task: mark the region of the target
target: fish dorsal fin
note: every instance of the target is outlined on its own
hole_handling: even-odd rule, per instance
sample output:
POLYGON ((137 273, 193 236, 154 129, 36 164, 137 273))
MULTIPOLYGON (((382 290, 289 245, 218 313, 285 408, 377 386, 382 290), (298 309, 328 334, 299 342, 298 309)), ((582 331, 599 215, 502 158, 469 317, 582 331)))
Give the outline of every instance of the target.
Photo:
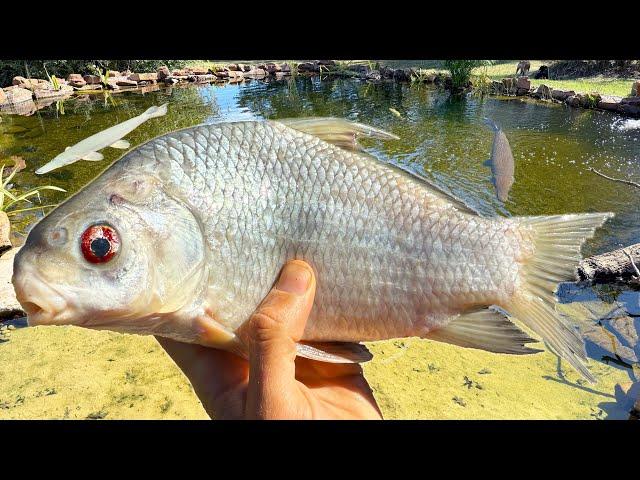
POLYGON ((527 347, 527 343, 537 342, 511 322, 506 315, 492 308, 488 308, 461 315, 444 327, 429 333, 426 338, 463 347, 479 349, 497 353, 522 354, 538 353, 543 350, 534 349, 527 347))
POLYGON ((341 342, 301 342, 296 344, 297 352, 298 356, 318 361, 330 363, 360 363, 368 361, 372 359, 372 355, 369 351, 366 346, 359 343, 341 342))
POLYGON ((327 142, 348 150, 357 151, 361 151, 362 147, 357 142, 357 137, 363 137, 384 140, 396 140, 400 138, 395 135, 387 132, 370 126, 333 117, 310 117, 312 118, 280 119, 276 121, 298 131, 315 136, 327 142))

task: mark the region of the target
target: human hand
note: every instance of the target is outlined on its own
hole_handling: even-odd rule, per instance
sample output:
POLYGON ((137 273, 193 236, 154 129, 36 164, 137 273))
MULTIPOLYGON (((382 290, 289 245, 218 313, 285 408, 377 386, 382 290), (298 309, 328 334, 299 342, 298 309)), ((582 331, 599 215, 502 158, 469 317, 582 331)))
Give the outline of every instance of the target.
POLYGON ((238 333, 246 341, 249 354, 249 361, 228 352, 156 337, 158 341, 189 379, 209 415, 217 419, 382 419, 381 414, 360 366, 356 364, 337 364, 318 362, 296 356, 296 342, 300 340, 313 304, 316 283, 313 271, 305 262, 294 260, 285 265, 276 284, 238 333))

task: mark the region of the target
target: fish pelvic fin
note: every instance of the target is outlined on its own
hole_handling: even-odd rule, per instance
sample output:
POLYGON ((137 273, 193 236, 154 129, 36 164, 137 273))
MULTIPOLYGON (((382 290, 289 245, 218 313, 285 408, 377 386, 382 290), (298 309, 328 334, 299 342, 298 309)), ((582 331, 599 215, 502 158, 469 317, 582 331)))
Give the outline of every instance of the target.
POLYGON ((327 142, 348 150, 357 151, 363 150, 357 141, 357 137, 364 137, 382 140, 396 140, 400 138, 395 135, 387 132, 364 124, 353 122, 338 118, 328 117, 313 117, 309 118, 279 119, 278 122, 298 131, 315 136, 327 142))
POLYGON ((587 360, 583 338, 576 327, 568 323, 555 309, 555 293, 558 282, 575 280, 575 269, 581 258, 580 248, 584 241, 593 236, 595 229, 599 227, 608 219, 613 217, 613 213, 587 213, 550 216, 517 217, 523 237, 528 238, 533 250, 531 254, 521 260, 520 281, 517 292, 506 304, 501 306, 542 338, 554 353, 564 359, 590 382, 595 383, 595 378, 586 367, 587 360))
POLYGON ((165 103, 159 106, 153 106, 147 109, 142 115, 148 118, 154 118, 166 115, 167 111, 167 107, 168 103, 165 103))
POLYGON ((542 350, 529 348, 525 344, 539 341, 532 338, 511 322, 506 314, 494 308, 488 308, 460 315, 444 327, 428 333, 425 338, 468 348, 474 348, 492 352, 521 355, 541 352, 542 350))
POLYGON ((361 363, 366 362, 372 359, 372 355, 365 345, 359 343, 341 342, 300 342, 296 344, 297 355, 309 359, 330 363, 361 363))
POLYGON ((104 159, 104 157, 101 153, 97 152, 89 152, 82 156, 82 160, 89 161, 100 161, 104 159))

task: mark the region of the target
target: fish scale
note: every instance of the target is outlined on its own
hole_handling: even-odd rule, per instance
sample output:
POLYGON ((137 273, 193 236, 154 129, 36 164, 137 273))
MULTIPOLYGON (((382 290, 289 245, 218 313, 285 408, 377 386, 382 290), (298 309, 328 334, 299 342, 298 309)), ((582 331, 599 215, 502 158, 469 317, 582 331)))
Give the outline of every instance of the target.
POLYGON ((537 352, 524 344, 534 341, 512 324, 504 311, 526 324, 589 380, 594 380, 586 367, 583 340, 554 310, 556 282, 569 278, 580 257, 580 244, 612 214, 598 213, 533 217, 485 218, 416 175, 391 166, 357 150, 356 134, 391 140, 394 136, 367 126, 336 119, 253 121, 196 126, 158 137, 128 153, 85 188, 59 206, 33 228, 15 261, 13 282, 19 300, 34 323, 71 324, 129 332, 150 333, 221 348, 246 356, 246 348, 235 334, 272 287, 285 261, 303 259, 314 268, 317 280, 316 298, 302 338, 317 347, 298 345, 298 354, 322 361, 363 361, 371 357, 364 349, 317 342, 351 342, 417 336, 495 352, 524 354, 537 352), (74 242, 94 223, 104 222, 121 237, 121 251, 109 262, 98 266, 86 263, 74 242), (48 241, 64 229, 67 243, 48 241))

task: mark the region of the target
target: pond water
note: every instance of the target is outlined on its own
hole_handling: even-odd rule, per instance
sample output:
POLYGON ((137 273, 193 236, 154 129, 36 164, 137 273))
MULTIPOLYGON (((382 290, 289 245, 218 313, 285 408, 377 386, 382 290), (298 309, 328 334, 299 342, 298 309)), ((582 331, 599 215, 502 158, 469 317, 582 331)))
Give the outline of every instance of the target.
MULTIPOLYGON (((295 77, 282 80, 256 81, 240 85, 206 85, 169 88, 143 94, 134 92, 80 97, 52 104, 30 116, 0 114, 0 159, 9 164, 8 157, 21 156, 28 167, 16 176, 14 183, 19 190, 50 184, 65 188, 68 193, 42 192, 42 204, 55 203, 81 188, 122 155, 122 151, 108 148, 102 151, 106 159, 99 162, 83 161, 38 177, 33 172, 66 148, 91 135, 141 113, 150 106, 170 102, 167 117, 147 121, 127 137, 133 147, 161 134, 197 124, 234 120, 321 116, 335 116, 368 124, 397 134, 401 140, 387 142, 363 141, 367 150, 381 160, 411 169, 429 178, 483 213, 503 215, 533 215, 609 211, 617 214, 582 248, 585 256, 640 242, 640 189, 606 180, 588 171, 589 166, 613 177, 640 179, 640 124, 603 112, 570 108, 556 104, 543 105, 526 99, 459 98, 430 87, 393 83, 372 84, 350 79, 324 80, 319 78, 295 77), (509 201, 504 205, 496 199, 488 168, 482 164, 490 155, 493 133, 482 121, 487 116, 503 128, 510 142, 516 163, 515 178, 509 201)), ((559 294, 562 303, 586 302, 604 311, 620 307, 633 315, 640 313, 638 293, 616 287, 591 288, 570 285, 561 287, 559 294)), ((17 218, 15 235, 17 244, 42 213, 36 212, 17 218)), ((597 360, 604 354, 592 345, 588 352, 597 360)))

